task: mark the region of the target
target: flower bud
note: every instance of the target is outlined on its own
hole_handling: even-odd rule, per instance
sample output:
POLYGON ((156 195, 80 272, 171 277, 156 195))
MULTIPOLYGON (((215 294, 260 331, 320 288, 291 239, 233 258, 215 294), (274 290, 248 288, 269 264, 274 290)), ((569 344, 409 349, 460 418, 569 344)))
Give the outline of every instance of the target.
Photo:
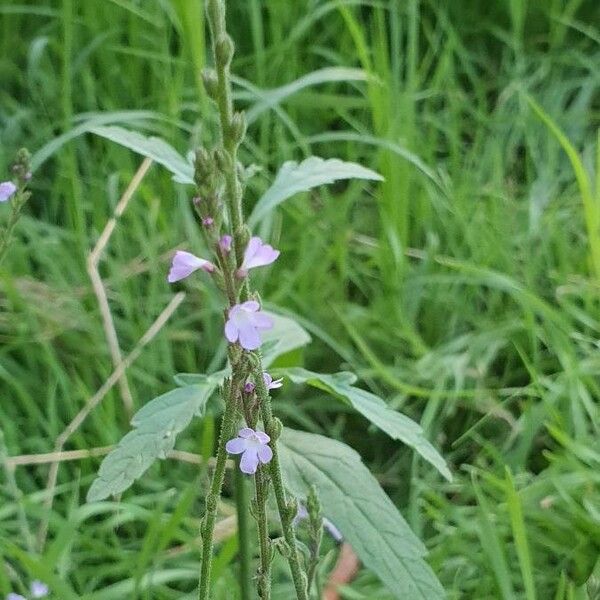
POLYGON ((230 135, 233 139, 238 146, 243 140, 245 136, 247 127, 245 115, 243 112, 235 112, 231 120, 229 127, 230 135))
MULTIPOLYGON (((267 432, 270 437, 272 442, 275 442, 280 437, 283 427, 282 421, 276 417, 271 420, 268 432, 267 432)), ((296 509, 297 511, 297 506, 296 509)))
POLYGON ((202 218, 202 225, 207 228, 211 227, 214 223, 214 219, 212 217, 208 216, 202 218))
POLYGON ((243 389, 246 394, 250 394, 253 392, 254 392, 256 386, 255 386, 254 382, 249 381, 247 382, 246 382, 243 389))
POLYGON ((202 70, 202 78, 206 92, 211 99, 216 100, 218 96, 218 80, 216 72, 212 69, 207 68, 202 70))
POLYGON ((214 159, 220 171, 224 173, 231 169, 232 160, 230 154, 226 151, 221 148, 214 149, 214 159))
POLYGON ((296 498, 295 497, 291 497, 287 502, 286 511, 287 509, 288 518, 293 520, 296 516, 298 512, 298 502, 296 498))
POLYGON ((232 40, 230 36, 226 34, 222 34, 217 41, 215 47, 215 52, 217 61, 220 65, 224 67, 229 66, 233 57, 234 51, 234 45, 232 40))

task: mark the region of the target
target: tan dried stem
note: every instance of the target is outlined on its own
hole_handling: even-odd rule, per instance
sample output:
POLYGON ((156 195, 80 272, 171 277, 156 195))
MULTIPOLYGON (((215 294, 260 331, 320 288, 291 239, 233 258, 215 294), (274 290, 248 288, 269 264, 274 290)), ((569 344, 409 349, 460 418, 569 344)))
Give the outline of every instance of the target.
MULTIPOLYGON (((146 157, 132 179, 115 208, 113 216, 109 219, 96 244, 88 257, 87 268, 98 303, 103 322, 103 326, 114 368, 117 368, 122 361, 122 355, 104 284, 99 272, 98 266, 103 252, 107 245, 119 219, 122 215, 141 182, 153 163, 152 159, 146 157)), ((133 399, 125 371, 124 370, 119 380, 120 392, 127 416, 131 417, 133 413, 133 399)))
MULTIPOLYGON (((88 399, 84 406, 58 437, 55 443, 54 452, 58 454, 62 452, 64 445, 69 438, 81 425, 90 413, 102 400, 123 375, 128 367, 138 358, 146 345, 155 337, 185 298, 185 292, 178 292, 172 299, 150 327, 140 339, 135 347, 119 364, 105 382, 93 396, 88 399)), ((49 518, 57 480, 59 461, 53 461, 50 466, 46 488, 46 495, 45 502, 46 514, 41 523, 38 533, 38 545, 40 549, 44 546, 47 534, 49 518)))

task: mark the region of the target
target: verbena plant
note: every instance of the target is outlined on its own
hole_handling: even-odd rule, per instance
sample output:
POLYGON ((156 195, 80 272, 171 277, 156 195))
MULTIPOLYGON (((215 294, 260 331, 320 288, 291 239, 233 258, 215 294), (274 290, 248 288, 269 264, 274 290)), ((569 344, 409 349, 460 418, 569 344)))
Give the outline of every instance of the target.
MULTIPOLYGON (((212 374, 179 374, 175 379, 179 387, 150 401, 132 418, 133 429, 103 461, 98 476, 88 492, 88 501, 98 501, 125 491, 158 458, 164 458, 174 447, 176 438, 195 417, 202 417, 213 394, 219 390, 223 409, 218 445, 201 527, 202 551, 198 599, 210 598, 213 534, 229 456, 238 457, 236 485, 244 487, 246 477, 254 482, 254 498, 237 503, 240 544, 242 598, 251 597, 250 563, 253 553, 247 538, 245 512, 249 510, 257 521, 259 565, 255 580, 259 596, 265 600, 271 597, 271 565, 275 548, 288 560, 296 598, 306 600, 317 590, 315 575, 324 520, 349 542, 365 565, 375 573, 396 597, 433 600, 444 597, 443 589, 424 558, 426 550, 355 452, 343 443, 318 435, 285 428, 273 412, 270 391, 281 386, 283 379, 319 388, 356 410, 389 436, 408 444, 447 478, 451 477, 443 458, 427 440, 418 424, 387 406, 382 399, 353 385, 357 378, 351 373, 322 374, 299 368, 269 369, 277 358, 310 342, 310 337, 294 320, 264 311, 259 294, 251 285, 250 270, 275 263, 280 253, 251 232, 244 218, 243 203, 245 183, 250 174, 238 160, 238 149, 246 134, 245 114, 233 110, 230 71, 235 46, 225 29, 225 6, 223 0, 210 0, 206 7, 211 33, 214 68, 203 71, 205 89, 218 108, 220 136, 213 149, 198 148, 191 165, 164 141, 114 127, 97 127, 94 131, 156 160, 172 171, 177 181, 196 186, 193 202, 210 256, 204 259, 185 251, 176 252, 167 278, 171 284, 193 275, 212 278, 223 294, 224 334, 228 342, 226 367, 212 374), (282 538, 270 539, 268 501, 271 492, 275 498, 282 538), (309 519, 310 547, 298 544, 294 523, 305 516, 309 519)), ((312 157, 300 163, 286 162, 272 185, 256 205, 247 223, 252 224, 293 194, 342 179, 381 180, 379 174, 353 163, 312 157)))

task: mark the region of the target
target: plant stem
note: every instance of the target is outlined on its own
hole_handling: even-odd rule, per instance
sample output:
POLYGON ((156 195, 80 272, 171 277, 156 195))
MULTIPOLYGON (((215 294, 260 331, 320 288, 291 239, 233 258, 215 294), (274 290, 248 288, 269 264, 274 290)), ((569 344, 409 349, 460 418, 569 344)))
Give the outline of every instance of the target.
POLYGON ((270 570, 271 560, 271 551, 270 540, 268 532, 268 524, 266 508, 268 493, 269 478, 261 465, 255 476, 255 481, 256 517, 258 525, 258 530, 260 553, 260 565, 258 575, 258 589, 259 595, 262 600, 269 600, 271 596, 271 574, 270 570))
POLYGON ((245 477, 239 469, 235 469, 235 493, 237 517, 237 527, 239 548, 240 568, 239 580, 240 584, 240 596, 241 600, 251 600, 252 579, 251 570, 252 552, 250 546, 250 525, 248 517, 249 496, 248 491, 248 484, 245 477))
POLYGON ((255 376, 256 391, 260 400, 261 415, 266 431, 271 437, 271 446, 273 453, 273 457, 269 465, 277 505, 285 541, 289 548, 288 561, 291 571, 296 594, 298 600, 308 600, 307 585, 306 577, 301 566, 293 523, 297 508, 294 503, 288 503, 286 496, 278 454, 277 439, 280 432, 273 417, 270 397, 262 376, 262 360, 259 353, 255 353, 257 360, 257 366, 255 376))
POLYGON ((198 600, 209 600, 210 588, 210 575, 212 563, 213 539, 218 500, 220 496, 225 474, 227 455, 225 446, 232 433, 235 422, 237 409, 237 393, 239 389, 238 383, 233 377, 229 382, 225 400, 226 404, 220 431, 215 468, 210 489, 206 497, 206 510, 201 530, 202 536, 202 552, 201 569, 198 600))

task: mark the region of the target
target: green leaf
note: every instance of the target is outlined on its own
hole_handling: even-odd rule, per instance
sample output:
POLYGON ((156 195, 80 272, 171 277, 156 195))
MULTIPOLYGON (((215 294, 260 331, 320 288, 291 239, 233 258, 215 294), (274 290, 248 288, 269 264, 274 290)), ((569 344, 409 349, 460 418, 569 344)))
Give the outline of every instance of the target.
POLYGON ((427 552, 423 544, 412 532, 406 522, 370 472, 364 465, 356 452, 344 444, 322 436, 285 428, 280 439, 280 455, 286 484, 292 494, 302 499, 306 498, 310 486, 314 484, 317 488, 324 515, 336 525, 366 566, 373 571, 397 598, 415 600, 441 600, 446 596, 434 573, 423 558, 427 552))
POLYGON ((175 389, 152 400, 133 416, 132 423, 134 429, 127 434, 113 451, 105 457, 100 467, 98 476, 88 491, 87 502, 98 501, 123 492, 150 467, 157 458, 164 459, 174 447, 177 435, 187 427, 194 416, 203 414, 206 404, 217 384, 206 376, 203 382, 175 389))
POLYGON ((89 129, 93 133, 117 143, 143 156, 151 159, 168 169, 173 175, 175 181, 185 184, 194 184, 193 173, 193 166, 184 159, 175 149, 162 139, 157 137, 147 137, 135 131, 128 130, 117 126, 99 126, 89 129))
POLYGON ((408 417, 390 407, 379 397, 367 391, 352 385, 357 379, 352 373, 345 372, 333 374, 320 374, 300 368, 291 368, 282 370, 294 383, 306 383, 312 386, 323 390, 345 401, 371 422, 393 438, 401 441, 408 446, 412 448, 434 467, 447 479, 451 482, 452 476, 444 459, 426 438, 423 429, 416 423, 408 417))
POLYGON ((248 221, 250 226, 254 225, 269 212, 284 201, 299 192, 306 191, 318 186, 334 183, 335 181, 354 178, 359 179, 382 181, 383 177, 377 173, 353 162, 345 162, 338 159, 331 159, 325 160, 316 156, 312 156, 299 163, 291 160, 284 163, 272 185, 257 203, 248 221))
POLYGON ((276 314, 269 311, 263 311, 270 316, 274 323, 273 328, 262 332, 261 335, 263 343, 261 347, 263 358, 263 366, 266 368, 274 362, 278 357, 308 344, 311 340, 310 335, 293 319, 276 314))

